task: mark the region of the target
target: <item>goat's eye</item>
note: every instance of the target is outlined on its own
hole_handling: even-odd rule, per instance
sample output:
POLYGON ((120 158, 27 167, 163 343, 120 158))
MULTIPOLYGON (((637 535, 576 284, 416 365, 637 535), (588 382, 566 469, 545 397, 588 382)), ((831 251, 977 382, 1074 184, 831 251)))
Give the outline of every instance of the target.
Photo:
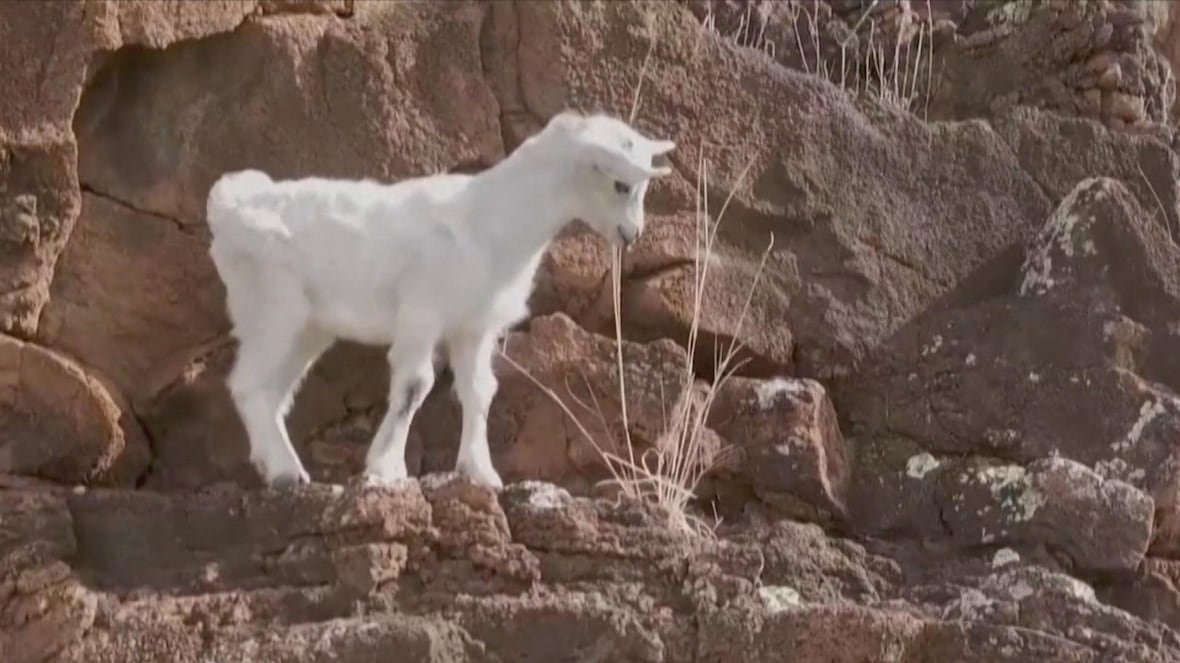
POLYGON ((621 195, 627 195, 631 192, 631 187, 624 183, 619 181, 614 181, 614 187, 615 191, 621 195))

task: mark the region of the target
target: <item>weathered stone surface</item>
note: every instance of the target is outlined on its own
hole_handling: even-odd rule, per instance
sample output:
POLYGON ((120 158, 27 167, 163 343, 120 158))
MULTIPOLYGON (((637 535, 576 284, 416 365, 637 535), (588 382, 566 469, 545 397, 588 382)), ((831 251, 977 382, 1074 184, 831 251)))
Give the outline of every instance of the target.
MULTIPOLYGON (((706 229, 690 214, 650 216, 650 227, 636 245, 625 254, 622 265, 621 312, 627 338, 645 342, 668 338, 687 348, 694 323, 696 327, 694 367, 698 375, 711 376, 717 371, 718 357, 732 352, 731 364, 742 375, 767 377, 792 371, 795 342, 791 330, 777 318, 788 307, 789 297, 764 282, 765 274, 758 275, 758 260, 751 261, 748 246, 739 251, 720 244, 705 253, 706 229), (697 301, 697 279, 702 280, 699 305, 697 301)), ((556 309, 569 311, 583 327, 613 336, 615 328, 609 257, 598 238, 586 233, 559 238, 540 274, 541 285, 535 299, 542 308, 550 305, 542 295, 557 299, 556 309)), ((691 199, 677 205, 692 206, 691 199)))
MULTIPOLYGON (((766 308, 750 317, 787 326, 799 348, 794 357, 798 372, 811 378, 842 374, 910 317, 947 293, 953 284, 1042 221, 1050 206, 996 133, 980 123, 964 123, 934 130, 911 118, 890 114, 873 105, 857 105, 822 81, 778 69, 771 62, 750 60, 717 38, 701 37, 690 13, 653 12, 651 29, 660 35, 648 68, 639 123, 680 140, 670 159, 684 179, 697 181, 702 147, 708 163, 709 211, 716 216, 729 194, 734 194, 717 231, 717 250, 723 257, 741 256, 732 273, 752 275, 774 232, 774 244, 760 288, 771 294, 760 300, 766 308), (899 196, 921 181, 940 182, 937 196, 899 196), (728 120, 735 115, 759 120, 735 126, 728 120), (946 224, 948 218, 965 220, 963 224, 946 224)), ((581 27, 590 19, 608 25, 643 24, 644 18, 633 5, 612 3, 574 10, 563 4, 522 8, 521 21, 538 30, 557 30, 571 55, 565 63, 565 83, 571 101, 610 99, 614 112, 625 113, 649 42, 645 32, 609 28, 592 36, 581 27)), ((526 78, 551 66, 538 58, 520 64, 526 78)), ((653 214, 665 211, 653 202, 653 214)))
POLYGON ((0 491, 0 552, 0 556, 19 549, 30 541, 37 541, 43 552, 58 557, 67 557, 75 552, 75 543, 72 527, 72 522, 64 496, 46 491, 0 491))
POLYGON ((150 461, 146 438, 125 403, 103 383, 57 352, 6 336, 0 336, 0 412, 6 421, 4 437, 0 441, 0 472, 36 476, 68 483, 133 483, 150 461))
MULTIPOLYGON (((1 8, 0 108, 0 329, 10 335, 10 401, 34 409, 36 464, 0 467, 0 656, 24 661, 239 661, 420 660, 817 661, 1165 661, 1178 660, 1176 572, 1167 560, 1180 544, 1175 449, 1180 426, 1177 282, 1177 162, 1163 118, 1172 79, 1145 41, 1161 23, 1144 3, 930 3, 833 0, 829 3, 690 3, 358 3, 347 0, 262 0, 234 2, 62 2, 1 8), (203 195, 222 170, 255 165, 280 176, 318 174, 390 178, 446 170, 470 172, 494 161, 565 106, 629 114, 651 36, 655 38, 636 123, 677 140, 673 176, 649 191, 650 229, 623 261, 629 430, 645 461, 668 449, 667 420, 700 404, 715 349, 737 336, 746 377, 729 383, 706 424, 706 462, 730 442, 729 511, 692 503, 693 516, 723 516, 714 537, 688 537, 665 507, 581 496, 602 473, 598 455, 549 397, 501 361, 491 427, 497 462, 510 480, 543 477, 563 483, 511 483, 500 495, 449 474, 459 427, 445 374, 413 429, 412 479, 387 488, 313 486, 288 492, 243 489, 256 480, 223 379, 233 354, 205 246, 203 195), (846 36, 856 65, 892 39, 909 63, 933 28, 939 82, 927 107, 922 75, 913 98, 880 100, 873 72, 854 76, 860 99, 780 65, 811 70, 846 36), (684 374, 697 240, 695 184, 706 157, 711 220, 732 192, 709 264, 695 375, 684 374), (90 482, 135 480, 168 493, 74 489, 30 476, 90 482), (740 330, 735 320, 772 232, 775 246, 740 330), (928 125, 898 108, 939 118, 987 118, 928 125), (149 473, 144 439, 129 447, 140 422, 152 439, 149 473), (757 408, 760 389, 791 396, 757 408)), ((547 255, 533 302, 539 316, 510 335, 508 352, 561 394, 593 395, 608 419, 570 404, 600 442, 621 439, 607 251, 601 239, 575 227, 547 255)), ((344 480, 356 471, 385 402, 383 350, 344 344, 312 369, 289 423, 315 479, 344 480)), ((25 433, 18 418, 6 417, 1 450, 25 433)))
POLYGON ((0 102, 0 212, 5 258, 0 264, 0 331, 28 337, 35 333, 42 308, 46 304, 57 258, 66 245, 81 207, 78 161, 83 158, 73 128, 80 98, 92 72, 91 66, 120 47, 138 45, 160 49, 181 40, 195 39, 231 30, 256 9, 257 2, 218 1, 198 8, 187 2, 103 2, 59 2, 25 6, 10 4, 0 7, 0 41, 8 45, 0 71, 7 93, 0 102))
MULTIPOLYGON (((601 453, 613 453, 629 459, 625 444, 629 436, 637 455, 665 444, 665 432, 692 401, 693 379, 685 375, 686 354, 668 339, 646 344, 624 342, 623 353, 627 424, 623 425, 616 346, 613 339, 585 331, 562 312, 532 319, 528 329, 510 333, 504 340, 504 356, 494 360, 499 387, 489 415, 488 432, 493 461, 506 481, 533 479, 557 482, 584 493, 597 481, 609 477, 601 453)), ((417 416, 411 446, 421 445, 423 471, 446 471, 453 468, 460 431, 459 403, 450 393, 436 391, 417 416)))
MULTIPOLYGON (((859 451, 860 470, 874 479, 857 482, 859 519, 874 529, 910 528, 935 536, 938 532, 929 503, 939 492, 933 471, 950 457, 989 456, 1022 464, 1058 456, 1085 464, 1104 479, 1126 482, 1155 500, 1153 550, 1170 550, 1175 544, 1176 464, 1174 440, 1180 428, 1180 402, 1173 390, 1178 383, 1165 347, 1153 338, 1170 336, 1180 301, 1180 252, 1169 242, 1162 221, 1145 214, 1124 186, 1111 179, 1099 178, 1081 181, 1063 201, 1033 241, 1007 296, 970 307, 930 313, 896 336, 861 374, 838 386, 836 402, 856 438, 870 440, 859 451)), ((1124 551, 1137 550, 1144 516, 1129 519, 1124 551)), ((1140 510, 1135 493, 1117 489, 1128 501, 1106 514, 1117 519, 1140 510)), ((1098 477, 1079 471, 1075 495, 1089 494, 1098 477)), ((996 522, 986 527, 993 535, 1006 525, 996 522)), ((1089 497, 1071 508, 1089 510, 1089 497)), ((1124 556, 1117 566, 1126 567, 1134 558, 1124 556)), ((953 475, 960 464, 952 462, 945 471, 953 475)))
POLYGON ((1115 479, 1106 480, 1083 465, 1063 458, 1048 458, 1031 463, 1027 468, 1016 465, 971 466, 967 464, 946 466, 941 477, 940 518, 951 537, 966 545, 995 544, 1043 544, 1066 555, 1079 570, 1086 572, 1132 572, 1142 560, 1152 536, 1152 522, 1155 504, 1150 497, 1125 482, 1115 479))
POLYGON ((244 493, 224 486, 201 491, 195 500, 158 494, 91 491, 69 498, 78 550, 75 560, 78 567, 125 587, 184 587, 211 592, 237 586, 252 587, 291 584, 331 584, 350 579, 355 555, 380 551, 368 547, 385 547, 393 559, 376 557, 369 563, 382 565, 385 577, 396 577, 405 558, 408 549, 424 538, 430 522, 430 508, 416 482, 406 482, 393 490, 372 490, 353 485, 345 490, 322 484, 292 496, 274 492, 244 493))
POLYGON ((682 0, 707 27, 733 43, 765 54, 790 69, 819 74, 855 90, 863 90, 926 118, 949 119, 985 117, 1019 107, 1045 108, 1062 115, 1092 118, 1112 128, 1142 127, 1165 122, 1177 95, 1170 69, 1176 65, 1176 30, 1165 3, 1155 2, 923 2, 919 0, 836 0, 800 4, 758 0, 682 0))
POLYGON ((1104 602, 1133 614, 1142 619, 1162 623, 1174 629, 1180 628, 1180 592, 1175 584, 1180 577, 1180 565, 1174 560, 1155 558, 1147 558, 1131 582, 1113 582, 1095 586, 1098 598, 1104 602))
POLYGON ((846 517, 850 460, 835 412, 823 386, 814 380, 781 378, 765 380, 734 378, 724 383, 714 397, 707 424, 733 446, 733 452, 725 454, 724 465, 711 475, 711 486, 722 504, 740 494, 740 487, 726 484, 745 484, 759 498, 796 518, 825 522, 846 517))
POLYGON ((228 486, 194 495, 88 491, 56 504, 78 536, 75 551, 44 547, 56 534, 29 521, 16 526, 28 552, 8 554, 0 581, 0 618, 24 627, 2 631, 7 652, 21 652, 16 660, 95 661, 217 660, 221 661, 376 660, 383 646, 413 653, 415 660, 520 660, 602 652, 622 661, 731 660, 780 660, 784 652, 819 661, 888 660, 900 651, 937 660, 1104 661, 1097 652, 1130 660, 1163 661, 1180 651, 1176 632, 1103 604, 1085 582, 1028 562, 1010 550, 983 564, 965 564, 903 544, 875 550, 825 534, 818 526, 783 523, 718 541, 690 538, 669 529, 659 511, 638 503, 576 498, 557 486, 534 482, 512 485, 499 497, 461 477, 436 475, 387 488, 309 487, 287 492, 245 491, 228 486), (534 571, 520 577, 494 560, 524 560, 534 571), (844 646, 834 647, 829 635, 834 627, 846 636, 844 646))
POLYGON ((0 557, 0 651, 4 652, 6 660, 15 663, 31 663, 54 659, 57 654, 83 636, 93 624, 97 611, 98 596, 84 586, 69 565, 36 547, 27 547, 0 557))
POLYGON ((192 355, 225 333, 228 325, 224 308, 224 290, 209 257, 207 232, 197 232, 153 215, 142 213, 98 195, 84 194, 82 210, 67 247, 59 259, 49 301, 42 315, 38 337, 45 343, 82 359, 111 379, 133 403, 144 403, 182 374, 192 355))

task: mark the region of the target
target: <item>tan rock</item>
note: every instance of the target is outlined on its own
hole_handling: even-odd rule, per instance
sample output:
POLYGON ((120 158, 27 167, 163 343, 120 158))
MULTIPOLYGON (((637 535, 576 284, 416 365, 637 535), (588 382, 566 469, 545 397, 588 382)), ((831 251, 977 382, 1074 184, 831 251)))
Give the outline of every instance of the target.
MULTIPOLYGON (((66 131, 49 128, 33 131, 21 131, 21 127, 9 125, 15 133, 7 133, 5 124, 0 124, 0 242, 6 258, 0 262, 0 331, 26 336, 32 335, 48 298, 53 265, 68 238, 80 206, 80 197, 73 169, 76 153, 72 139, 66 131)), ((4 101, 0 101, 0 115, 3 111, 4 101)))
MULTIPOLYGON (((793 367, 794 338, 789 327, 777 322, 786 317, 790 299, 774 286, 772 275, 758 273, 758 257, 716 241, 710 255, 704 256, 703 235, 692 215, 683 214, 672 217, 655 216, 650 219, 650 229, 625 260, 621 299, 623 330, 628 339, 644 342, 668 337, 686 348, 695 316, 697 327, 697 350, 694 370, 700 375, 712 375, 720 356, 724 356, 734 341, 738 350, 732 362, 742 374, 763 376, 789 372, 793 367), (696 299, 698 279, 703 279, 699 313, 696 299), (698 256, 698 241, 703 245, 698 256)), ((579 321, 590 328, 612 336, 615 324, 609 279, 597 287, 597 298, 579 321)))
POLYGON ((30 336, 35 332, 39 315, 48 298, 54 265, 68 238, 80 208, 77 171, 78 149, 73 130, 75 113, 89 76, 108 55, 123 46, 140 45, 160 49, 179 40, 194 39, 230 30, 256 9, 256 2, 222 1, 198 5, 175 1, 103 2, 57 2, 23 6, 10 3, 0 5, 0 43, 6 44, 6 56, 0 66, 0 77, 7 92, 0 101, 0 225, 7 236, 23 226, 36 232, 24 233, 0 268, 0 331, 30 336))
POLYGON ((0 651, 4 652, 5 660, 20 663, 51 660, 92 627, 97 611, 98 596, 86 588, 76 573, 65 563, 31 545, 0 557, 0 651))
POLYGON ((1086 61, 1085 68, 1088 73, 1099 74, 1109 69, 1117 63, 1120 55, 1117 51, 1111 50, 1105 50, 1097 53, 1092 56, 1086 61))
POLYGON ((49 304, 44 311, 38 335, 40 342, 65 351, 104 372, 133 402, 143 403, 175 379, 198 351, 229 329, 224 308, 224 289, 208 256, 206 233, 158 216, 142 213, 93 194, 85 194, 81 213, 68 246, 58 261, 49 304))
POLYGON ((1151 539, 1155 503, 1148 495, 1121 480, 1104 478, 1082 464, 1063 458, 1048 458, 1033 463, 1028 468, 1012 465, 962 468, 947 472, 948 493, 942 514, 947 526, 966 544, 1010 544, 1015 542, 1042 543, 1064 552, 1082 572, 1123 572, 1135 570, 1143 559, 1151 539))
POLYGON ((1075 96, 1078 108, 1084 117, 1098 118, 1102 110, 1102 91, 1096 88, 1092 88, 1083 91, 1075 96))
POLYGON ((1116 89, 1122 84, 1123 78, 1121 67, 1116 63, 1102 72, 1097 81, 1097 86, 1102 89, 1107 90, 1112 90, 1116 89))
POLYGON ((69 483, 132 483, 147 465, 149 452, 146 439, 126 405, 117 394, 74 362, 51 350, 6 336, 0 336, 0 405, 6 421, 4 437, 0 442, 0 472, 39 476, 69 483))
POLYGON ((1110 112, 1114 119, 1120 119, 1129 124, 1137 124, 1145 119, 1145 99, 1141 96, 1118 91, 1113 91, 1110 112))
MULTIPOLYGON (((850 458, 832 405, 824 388, 817 381, 780 378, 764 380, 735 378, 724 383, 717 394, 708 416, 708 425, 737 450, 722 474, 728 478, 714 477, 714 483, 726 481, 748 484, 759 498, 800 519, 826 521, 847 517, 847 492, 850 473, 850 458)), ((721 492, 733 493, 732 489, 713 487, 721 492)))
POLYGON ((690 405, 692 381, 685 378, 685 352, 668 339, 646 344, 623 342, 623 374, 626 388, 627 426, 623 423, 614 340, 585 331, 561 313, 534 319, 528 331, 511 333, 505 341, 505 354, 563 401, 593 439, 588 440, 560 407, 531 380, 500 358, 496 362, 501 387, 493 406, 488 428, 495 464, 507 481, 525 479, 544 480, 585 488, 606 475, 599 449, 629 458, 625 445, 628 433, 638 454, 656 445, 678 413, 690 405), (579 486, 581 476, 589 483, 579 486))

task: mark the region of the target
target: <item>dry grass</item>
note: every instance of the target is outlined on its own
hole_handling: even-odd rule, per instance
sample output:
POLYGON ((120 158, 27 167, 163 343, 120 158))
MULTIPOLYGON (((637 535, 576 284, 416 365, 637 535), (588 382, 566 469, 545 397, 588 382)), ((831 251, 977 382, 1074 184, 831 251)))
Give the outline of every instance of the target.
MULTIPOLYGON (((737 358, 742 346, 737 340, 773 245, 772 236, 751 283, 740 315, 732 329, 722 330, 731 340, 726 348, 717 348, 712 382, 698 385, 694 364, 708 281, 709 263, 716 259, 714 248, 718 228, 732 198, 744 181, 752 162, 740 173, 714 221, 708 206, 708 166, 703 146, 698 156, 696 210, 696 244, 693 263, 694 285, 693 311, 686 347, 686 360, 679 373, 680 391, 689 403, 665 418, 662 435, 652 447, 640 452, 631 437, 623 347, 622 296, 623 250, 612 249, 611 272, 618 396, 621 407, 622 440, 611 440, 610 450, 602 447, 560 394, 539 380, 501 349, 503 358, 558 405, 580 433, 596 450, 623 497, 654 504, 667 518, 669 526, 684 533, 697 536, 712 536, 718 521, 715 517, 711 523, 693 511, 692 506, 700 481, 727 453, 727 449, 718 450, 708 443, 706 420, 720 387, 743 365, 737 358)), ((567 385, 568 398, 582 410, 596 415, 601 430, 611 435, 602 408, 590 390, 592 402, 588 403, 574 395, 567 385)), ((634 124, 655 42, 653 38, 642 66, 631 109, 630 122, 634 124)))
MULTIPOLYGON (((821 41, 822 22, 814 3, 798 0, 786 0, 785 11, 803 72, 829 80, 851 93, 870 95, 893 107, 917 114, 920 108, 926 118, 934 76, 933 63, 933 42, 934 30, 930 0, 926 0, 927 20, 904 24, 892 38, 881 36, 876 23, 868 18, 881 0, 873 0, 850 29, 849 36, 840 43, 838 57, 825 54, 821 41), (851 44, 853 36, 865 22, 870 23, 865 45, 858 52, 852 52, 851 44), (796 28, 805 24, 806 31, 796 28)), ((702 21, 702 31, 712 31, 740 47, 756 50, 774 59, 782 47, 767 35, 767 21, 758 17, 752 2, 739 18, 738 26, 726 35, 717 28, 715 15, 710 11, 702 21)))

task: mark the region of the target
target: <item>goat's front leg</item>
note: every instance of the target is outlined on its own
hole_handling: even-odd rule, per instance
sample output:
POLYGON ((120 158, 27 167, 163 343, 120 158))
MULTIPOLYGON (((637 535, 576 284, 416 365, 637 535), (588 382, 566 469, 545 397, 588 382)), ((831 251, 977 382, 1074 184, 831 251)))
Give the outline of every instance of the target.
POLYGON ((390 386, 387 410, 373 438, 366 459, 366 475, 372 483, 388 483, 408 476, 405 458, 405 451, 409 431, 413 418, 432 388, 435 380, 433 356, 433 343, 414 339, 403 343, 395 343, 388 355, 390 370, 390 386))
POLYGON ((462 429, 456 465, 456 471, 467 475, 477 483, 494 488, 501 488, 503 483, 492 462, 487 436, 487 419, 490 406, 498 387, 498 383, 492 368, 492 358, 495 347, 495 334, 488 333, 457 336, 449 341, 451 365, 454 376, 454 386, 462 408, 462 429))

